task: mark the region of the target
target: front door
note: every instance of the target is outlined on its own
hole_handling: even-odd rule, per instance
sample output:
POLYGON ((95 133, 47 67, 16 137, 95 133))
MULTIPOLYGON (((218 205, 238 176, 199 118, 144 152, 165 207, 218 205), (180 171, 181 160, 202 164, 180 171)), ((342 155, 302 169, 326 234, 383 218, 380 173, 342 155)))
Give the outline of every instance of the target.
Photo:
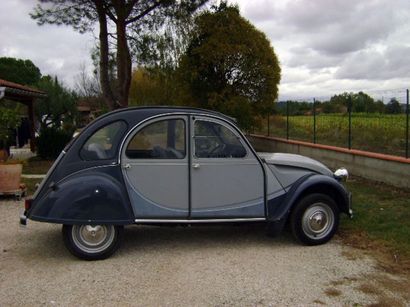
POLYGON ((265 216, 264 203, 264 174, 260 163, 241 136, 232 125, 216 119, 197 116, 192 116, 191 121, 191 133, 192 137, 191 148, 192 155, 191 164, 191 218, 252 218, 265 216))
POLYGON ((169 116, 159 119, 152 120, 137 128, 127 139, 124 144, 121 156, 121 164, 128 192, 136 218, 153 218, 162 219, 185 218, 189 217, 189 181, 187 141, 187 116, 169 116))

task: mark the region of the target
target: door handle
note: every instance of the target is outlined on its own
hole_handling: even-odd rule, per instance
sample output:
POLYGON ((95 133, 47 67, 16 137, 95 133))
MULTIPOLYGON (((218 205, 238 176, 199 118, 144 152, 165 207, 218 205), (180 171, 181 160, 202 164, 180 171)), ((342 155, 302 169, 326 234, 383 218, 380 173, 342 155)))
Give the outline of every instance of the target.
POLYGON ((199 163, 196 163, 192 164, 192 167, 195 169, 199 169, 200 168, 200 164, 199 163))
POLYGON ((132 166, 128 163, 124 165, 123 168, 126 169, 130 169, 131 167, 132 166))

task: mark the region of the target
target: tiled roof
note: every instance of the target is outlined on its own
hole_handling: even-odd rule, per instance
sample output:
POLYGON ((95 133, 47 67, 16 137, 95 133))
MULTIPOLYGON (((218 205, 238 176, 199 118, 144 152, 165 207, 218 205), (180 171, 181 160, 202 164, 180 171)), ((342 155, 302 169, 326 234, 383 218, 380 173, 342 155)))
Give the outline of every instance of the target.
POLYGON ((39 94, 43 94, 45 95, 46 93, 42 91, 26 86, 16 83, 1 79, 0 80, 0 87, 4 87, 16 89, 39 94))

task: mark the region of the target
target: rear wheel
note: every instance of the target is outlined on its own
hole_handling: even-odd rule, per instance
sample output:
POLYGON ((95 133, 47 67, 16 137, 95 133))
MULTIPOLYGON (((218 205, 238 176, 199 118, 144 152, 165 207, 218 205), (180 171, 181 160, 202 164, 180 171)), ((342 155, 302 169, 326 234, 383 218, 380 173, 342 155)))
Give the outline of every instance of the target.
POLYGON ((87 260, 96 260, 108 258, 110 256, 119 248, 121 242, 123 231, 123 226, 105 225, 63 225, 63 237, 65 245, 70 252, 77 257, 87 260))
POLYGON ((334 200, 327 195, 323 194, 310 194, 300 200, 292 212, 290 219, 290 225, 294 237, 303 243, 309 245, 318 245, 328 242, 333 236, 337 230, 339 222, 339 210, 337 205, 334 200))

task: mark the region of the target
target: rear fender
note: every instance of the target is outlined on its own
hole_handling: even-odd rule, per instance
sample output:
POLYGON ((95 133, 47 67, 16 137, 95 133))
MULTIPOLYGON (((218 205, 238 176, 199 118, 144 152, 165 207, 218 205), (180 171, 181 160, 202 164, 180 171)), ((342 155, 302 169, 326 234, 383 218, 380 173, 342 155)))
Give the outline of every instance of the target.
POLYGON ((72 224, 129 224, 133 223, 134 218, 126 191, 124 189, 124 184, 112 176, 97 170, 87 170, 70 176, 56 184, 51 185, 41 199, 36 199, 31 209, 28 213, 28 218, 35 220, 55 223, 72 224))

